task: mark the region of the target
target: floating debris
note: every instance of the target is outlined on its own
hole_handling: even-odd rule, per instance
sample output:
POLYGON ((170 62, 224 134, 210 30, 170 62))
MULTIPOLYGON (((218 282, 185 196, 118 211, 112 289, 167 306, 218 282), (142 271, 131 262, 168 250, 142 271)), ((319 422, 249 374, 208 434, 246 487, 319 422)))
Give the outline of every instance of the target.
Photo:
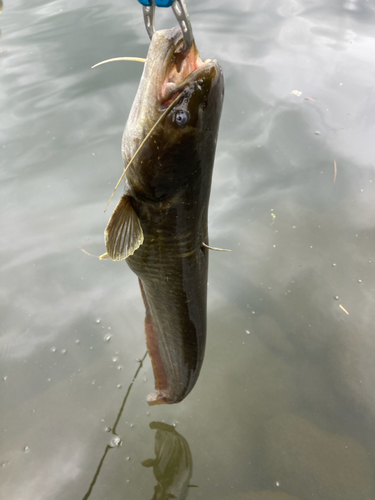
POLYGON ((349 314, 349 313, 340 303, 339 305, 340 309, 342 309, 348 316, 349 314))
POLYGON ((334 183, 336 182, 337 170, 337 165, 335 159, 334 161, 334 177, 333 181, 334 183))
POLYGON ((110 447, 112 448, 122 446, 122 441, 120 437, 118 436, 114 436, 116 437, 112 438, 109 444, 110 447))

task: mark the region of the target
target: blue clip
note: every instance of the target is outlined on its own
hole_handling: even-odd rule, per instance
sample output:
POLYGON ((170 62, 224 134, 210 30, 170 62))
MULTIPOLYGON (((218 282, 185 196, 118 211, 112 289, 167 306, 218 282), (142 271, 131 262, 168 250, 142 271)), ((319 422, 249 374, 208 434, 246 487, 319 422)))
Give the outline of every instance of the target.
POLYGON ((161 7, 170 7, 174 2, 174 0, 154 0, 156 5, 156 6, 161 7))
MULTIPOLYGON (((158 7, 164 7, 166 8, 172 6, 172 5, 174 2, 174 0, 154 0, 155 5, 158 7)), ((137 0, 144 6, 151 7, 152 5, 152 0, 137 0)))

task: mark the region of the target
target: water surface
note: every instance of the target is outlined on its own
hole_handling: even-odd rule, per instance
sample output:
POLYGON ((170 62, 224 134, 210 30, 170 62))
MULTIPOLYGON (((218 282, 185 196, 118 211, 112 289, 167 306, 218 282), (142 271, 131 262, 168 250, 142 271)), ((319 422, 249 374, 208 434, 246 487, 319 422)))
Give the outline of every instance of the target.
MULTIPOLYGON (((144 500, 154 498, 218 500, 371 500, 375 498, 374 471, 375 356, 374 313, 375 184, 374 167, 375 65, 375 6, 371 0, 289 0, 220 2, 187 0, 196 41, 203 58, 218 58, 226 77, 226 93, 214 173, 209 220, 211 245, 233 249, 230 254, 210 253, 207 353, 200 378, 189 398, 178 405, 148 408, 145 399, 154 384, 150 359, 145 356, 144 311, 136 279, 125 263, 102 261, 86 256, 81 248, 97 256, 104 252, 103 232, 109 217, 103 210, 122 170, 121 135, 143 67, 136 63, 115 63, 91 70, 91 65, 113 56, 145 56, 149 43, 137 1, 14 0, 5 3, 1 19, 1 160, 0 181, 1 210, 0 365, 1 398, 0 497, 9 500, 121 499, 144 500), (164 466, 156 467, 155 457, 162 456, 164 466)), ((173 26, 172 12, 157 10, 157 28, 173 26)))

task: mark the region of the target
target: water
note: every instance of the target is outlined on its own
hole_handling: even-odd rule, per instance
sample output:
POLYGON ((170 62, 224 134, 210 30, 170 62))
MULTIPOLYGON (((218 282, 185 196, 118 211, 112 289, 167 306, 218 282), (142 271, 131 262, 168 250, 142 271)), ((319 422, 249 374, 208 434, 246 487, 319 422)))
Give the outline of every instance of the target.
MULTIPOLYGON (((227 81, 210 208, 210 244, 232 249, 232 253, 210 253, 208 335, 206 358, 198 384, 183 404, 148 408, 144 398, 154 388, 151 364, 145 353, 143 326, 144 312, 136 278, 124 263, 99 261, 82 253, 81 248, 96 256, 104 252, 103 233, 109 216, 103 210, 122 170, 120 140, 142 69, 140 63, 115 63, 90 70, 91 65, 113 56, 146 56, 148 41, 139 4, 134 0, 97 2, 85 0, 67 1, 16 0, 5 3, 1 19, 1 199, 0 378, 1 384, 0 497, 8 500, 128 498, 134 500, 161 498, 172 492, 176 498, 239 500, 368 500, 375 498, 374 473, 375 354, 374 319, 374 211, 375 207, 374 142, 374 2, 362 0, 290 0, 221 2, 192 0, 187 2, 198 47, 203 58, 218 58, 227 81), (160 471, 153 462, 163 441, 168 467, 160 471)), ((157 10, 156 27, 173 26, 172 13, 157 10)))

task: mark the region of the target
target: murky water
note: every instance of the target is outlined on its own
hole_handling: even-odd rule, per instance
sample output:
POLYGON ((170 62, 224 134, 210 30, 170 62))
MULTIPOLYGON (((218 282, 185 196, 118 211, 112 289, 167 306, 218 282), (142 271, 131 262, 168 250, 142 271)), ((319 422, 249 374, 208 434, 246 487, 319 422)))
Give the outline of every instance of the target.
MULTIPOLYGON (((9 500, 121 499, 181 498, 212 500, 372 500, 375 496, 374 454, 375 374, 375 221, 374 128, 375 106, 375 3, 371 0, 241 0, 236 2, 187 0, 195 37, 203 58, 214 57, 221 62, 226 78, 226 94, 215 167, 210 210, 210 244, 233 249, 230 254, 210 253, 207 355, 198 384, 186 400, 178 405, 148 408, 144 397, 154 388, 150 359, 145 356, 144 311, 136 279, 125 263, 99 261, 84 254, 81 248, 97 256, 104 252, 103 232, 109 216, 103 210, 122 170, 120 146, 122 132, 143 67, 136 63, 116 63, 90 70, 97 61, 121 55, 146 56, 148 43, 140 6, 135 0, 71 1, 14 0, 5 3, 1 19, 1 235, 0 371, 1 393, 0 497, 9 500)), ((172 13, 157 10, 157 28, 174 25, 172 13)))

